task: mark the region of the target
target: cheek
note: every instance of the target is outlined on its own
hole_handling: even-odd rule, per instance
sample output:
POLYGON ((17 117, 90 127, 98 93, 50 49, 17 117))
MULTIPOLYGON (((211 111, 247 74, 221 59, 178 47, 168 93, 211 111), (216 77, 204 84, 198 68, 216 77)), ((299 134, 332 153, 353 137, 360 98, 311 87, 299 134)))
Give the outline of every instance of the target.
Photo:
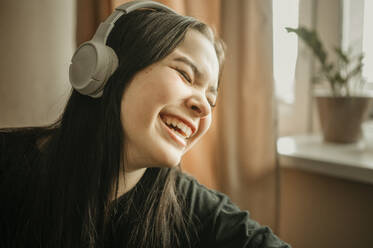
POLYGON ((172 74, 168 74, 168 76, 163 79, 163 81, 158 83, 156 87, 153 91, 153 94, 156 93, 155 97, 157 98, 157 101, 165 103, 169 103, 174 101, 178 101, 182 99, 188 95, 188 88, 184 82, 179 78, 179 76, 172 74))
POLYGON ((201 132, 200 136, 202 136, 207 132, 211 125, 212 119, 210 114, 209 116, 200 120, 200 132, 201 132))
POLYGON ((196 144, 194 143, 198 141, 198 140, 204 136, 210 127, 211 125, 211 115, 207 117, 200 120, 199 129, 196 135, 195 136, 195 140, 193 140, 192 144, 196 144))
MULTIPOLYGON (((135 94, 132 94, 132 91, 129 91, 124 94, 121 105, 121 119, 122 127, 127 138, 132 135, 128 134, 136 134, 144 128, 148 124, 149 116, 149 112, 150 110, 147 104, 149 100, 141 100, 141 98, 135 94)), ((143 97, 142 99, 144 99, 144 95, 143 97)))
POLYGON ((186 150, 183 152, 185 153, 191 149, 203 136, 208 130, 210 128, 211 124, 211 114, 210 116, 200 120, 200 126, 198 132, 195 136, 195 137, 188 146, 186 150))

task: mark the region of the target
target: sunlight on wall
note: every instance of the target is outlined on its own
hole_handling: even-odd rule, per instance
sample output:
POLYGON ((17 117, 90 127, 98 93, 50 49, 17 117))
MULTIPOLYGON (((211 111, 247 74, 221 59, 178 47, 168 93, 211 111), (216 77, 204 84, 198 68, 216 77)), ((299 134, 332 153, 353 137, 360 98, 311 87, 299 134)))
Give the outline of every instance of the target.
POLYGON ((282 138, 278 140, 277 145, 278 152, 283 155, 289 155, 293 154, 296 150, 296 145, 294 139, 293 139, 289 137, 282 137, 282 138))
POLYGON ((294 86, 295 68, 298 49, 298 40, 295 34, 289 34, 285 29, 285 27, 291 27, 295 28, 298 27, 299 0, 273 0, 273 37, 274 65, 273 63, 276 95, 278 99, 290 104, 294 102, 294 86))

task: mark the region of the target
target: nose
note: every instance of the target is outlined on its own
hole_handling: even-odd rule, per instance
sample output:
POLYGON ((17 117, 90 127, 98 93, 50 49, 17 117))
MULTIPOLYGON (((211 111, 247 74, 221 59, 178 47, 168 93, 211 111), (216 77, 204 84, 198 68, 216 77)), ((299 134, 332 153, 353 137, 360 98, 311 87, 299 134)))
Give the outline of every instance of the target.
POLYGON ((210 114, 211 112, 211 108, 208 102, 204 97, 200 96, 193 96, 188 99, 186 104, 187 104, 188 109, 190 109, 193 113, 195 115, 200 118, 204 117, 210 114))

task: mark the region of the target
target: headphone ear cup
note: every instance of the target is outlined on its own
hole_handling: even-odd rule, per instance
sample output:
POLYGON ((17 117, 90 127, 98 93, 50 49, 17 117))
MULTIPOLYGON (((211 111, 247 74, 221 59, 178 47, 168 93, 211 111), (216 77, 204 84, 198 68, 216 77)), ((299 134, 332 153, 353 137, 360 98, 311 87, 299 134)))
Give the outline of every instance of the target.
POLYGON ((90 42, 83 43, 76 51, 73 56, 69 70, 70 81, 74 89, 82 94, 91 96, 96 98, 102 96, 102 92, 106 82, 118 66, 118 59, 112 48, 97 42, 89 41, 90 42))

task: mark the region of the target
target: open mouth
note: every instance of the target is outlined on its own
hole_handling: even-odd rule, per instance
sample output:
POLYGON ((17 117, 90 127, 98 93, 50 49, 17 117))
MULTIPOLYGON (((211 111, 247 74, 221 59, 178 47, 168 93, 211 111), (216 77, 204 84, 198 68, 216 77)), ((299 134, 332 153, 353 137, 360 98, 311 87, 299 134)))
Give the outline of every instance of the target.
POLYGON ((190 127, 178 119, 174 117, 166 115, 161 115, 161 119, 166 126, 181 138, 186 139, 190 138, 192 134, 192 131, 190 127))
POLYGON ((165 129, 165 130, 168 134, 171 139, 179 145, 177 146, 185 147, 187 145, 187 141, 182 134, 175 129, 169 126, 163 121, 161 120, 162 123, 165 129))
POLYGON ((168 127, 172 129, 176 132, 182 135, 183 138, 186 138, 186 134, 180 129, 177 127, 170 125, 166 123, 165 123, 168 127))

